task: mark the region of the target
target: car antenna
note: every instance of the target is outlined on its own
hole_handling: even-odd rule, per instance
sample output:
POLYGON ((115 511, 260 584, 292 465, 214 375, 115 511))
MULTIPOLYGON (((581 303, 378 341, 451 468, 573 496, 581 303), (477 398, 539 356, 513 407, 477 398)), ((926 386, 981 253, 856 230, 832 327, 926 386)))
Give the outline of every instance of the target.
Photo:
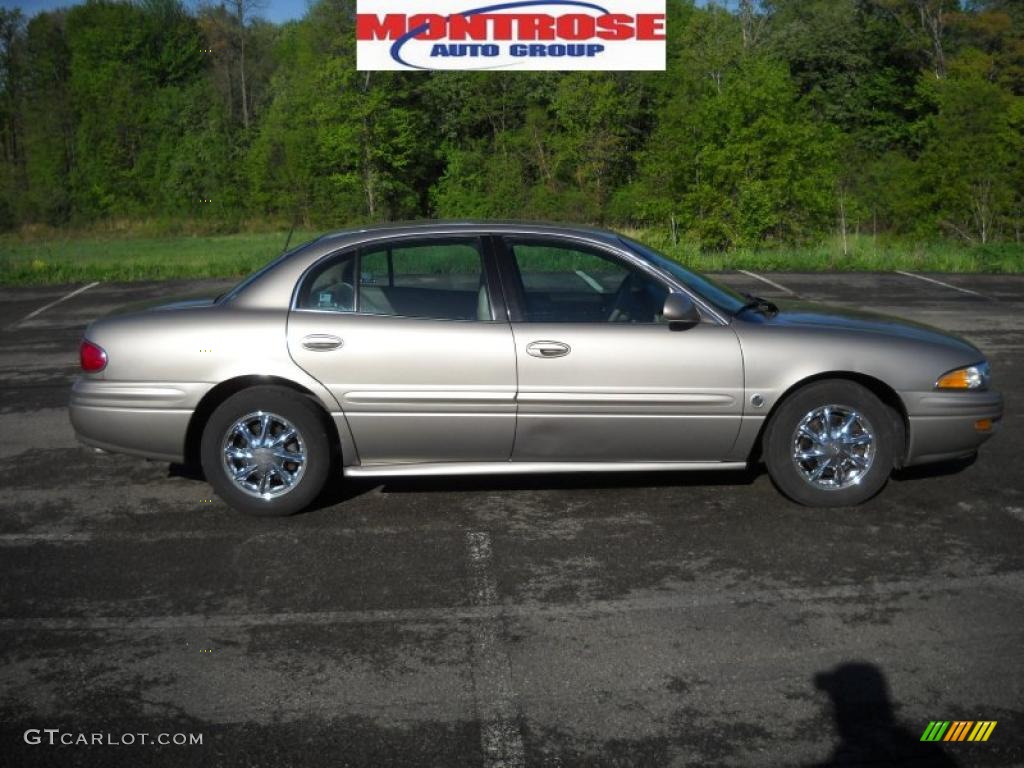
POLYGON ((282 252, 283 253, 287 252, 291 239, 295 229, 296 223, 296 219, 293 217, 293 221, 284 245, 282 252))

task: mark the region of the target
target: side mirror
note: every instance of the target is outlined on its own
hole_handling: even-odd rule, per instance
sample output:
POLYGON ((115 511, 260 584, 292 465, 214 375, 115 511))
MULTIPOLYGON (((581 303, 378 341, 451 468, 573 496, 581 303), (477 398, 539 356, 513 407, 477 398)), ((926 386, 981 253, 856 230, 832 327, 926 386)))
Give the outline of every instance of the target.
POLYGON ((665 320, 669 323, 670 327, 681 326, 689 327, 699 324, 701 320, 701 316, 696 306, 686 293, 672 292, 666 298, 662 314, 665 320))

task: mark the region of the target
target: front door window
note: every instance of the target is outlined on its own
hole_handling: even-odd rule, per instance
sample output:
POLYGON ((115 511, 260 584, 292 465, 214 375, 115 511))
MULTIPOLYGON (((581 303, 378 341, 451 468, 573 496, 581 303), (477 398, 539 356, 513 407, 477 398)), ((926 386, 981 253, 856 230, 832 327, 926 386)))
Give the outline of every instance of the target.
POLYGON ((641 270, 600 253, 557 242, 529 241, 518 242, 512 241, 510 249, 521 279, 524 299, 523 320, 527 322, 652 324, 662 322, 662 311, 668 291, 664 285, 641 270))

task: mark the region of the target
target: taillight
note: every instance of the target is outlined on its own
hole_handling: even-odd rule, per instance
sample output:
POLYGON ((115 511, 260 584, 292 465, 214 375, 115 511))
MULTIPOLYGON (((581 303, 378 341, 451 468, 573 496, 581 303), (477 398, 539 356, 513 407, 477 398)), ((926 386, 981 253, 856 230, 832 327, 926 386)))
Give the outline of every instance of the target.
POLYGON ((93 373, 101 371, 106 367, 108 360, 106 352, 99 346, 83 338, 80 347, 80 364, 83 371, 87 373, 93 373))

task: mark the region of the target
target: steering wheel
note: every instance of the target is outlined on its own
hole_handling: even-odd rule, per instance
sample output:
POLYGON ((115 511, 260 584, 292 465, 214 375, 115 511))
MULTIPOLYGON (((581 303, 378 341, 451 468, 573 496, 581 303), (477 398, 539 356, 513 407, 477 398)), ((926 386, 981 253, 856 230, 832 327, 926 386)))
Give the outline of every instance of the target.
POLYGON ((632 321, 631 311, 633 303, 632 298, 632 294, 634 287, 634 275, 631 273, 625 277, 616 291, 610 314, 608 318, 608 322, 628 322, 632 321))

